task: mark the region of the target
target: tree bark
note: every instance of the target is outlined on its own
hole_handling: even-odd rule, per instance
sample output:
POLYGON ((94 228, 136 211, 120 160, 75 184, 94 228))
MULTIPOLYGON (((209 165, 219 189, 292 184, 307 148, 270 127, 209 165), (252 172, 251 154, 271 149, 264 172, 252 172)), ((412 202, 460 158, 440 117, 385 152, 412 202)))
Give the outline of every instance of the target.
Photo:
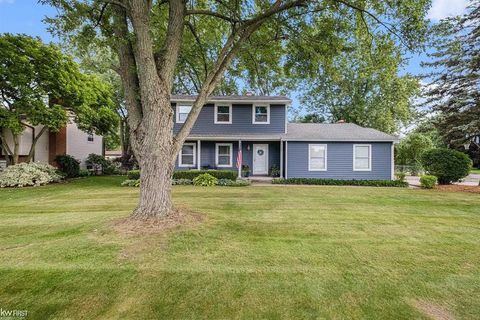
POLYGON ((35 136, 33 140, 30 148, 29 153, 27 157, 26 162, 30 162, 32 161, 35 150, 35 147, 40 137, 46 132, 47 128, 45 125, 40 131, 38 135, 35 136))
POLYGON ((19 135, 13 134, 12 132, 13 141, 14 145, 12 159, 12 163, 13 165, 18 164, 19 160, 19 154, 20 148, 19 139, 19 135))

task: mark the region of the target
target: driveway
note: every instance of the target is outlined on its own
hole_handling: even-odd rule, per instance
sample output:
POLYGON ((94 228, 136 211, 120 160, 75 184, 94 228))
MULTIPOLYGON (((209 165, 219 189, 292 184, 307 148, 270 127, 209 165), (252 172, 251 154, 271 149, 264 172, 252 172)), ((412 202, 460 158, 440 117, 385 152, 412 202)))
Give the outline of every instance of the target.
MULTIPOLYGON (((470 175, 463 179, 463 181, 461 182, 455 183, 461 185, 474 186, 478 186, 480 182, 480 174, 470 174, 470 175)), ((420 186, 420 177, 418 176, 406 176, 405 180, 412 186, 420 186)))

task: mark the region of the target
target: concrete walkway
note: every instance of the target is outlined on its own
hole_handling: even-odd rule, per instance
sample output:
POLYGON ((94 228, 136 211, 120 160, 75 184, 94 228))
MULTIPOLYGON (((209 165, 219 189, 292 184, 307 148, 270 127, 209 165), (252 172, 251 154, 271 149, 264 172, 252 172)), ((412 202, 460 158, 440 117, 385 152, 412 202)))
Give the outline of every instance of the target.
MULTIPOLYGON (((463 179, 463 181, 454 184, 462 185, 471 186, 478 186, 480 182, 480 174, 470 174, 470 175, 463 179)), ((420 186, 420 177, 418 176, 407 176, 405 179, 411 186, 418 187, 420 186)))

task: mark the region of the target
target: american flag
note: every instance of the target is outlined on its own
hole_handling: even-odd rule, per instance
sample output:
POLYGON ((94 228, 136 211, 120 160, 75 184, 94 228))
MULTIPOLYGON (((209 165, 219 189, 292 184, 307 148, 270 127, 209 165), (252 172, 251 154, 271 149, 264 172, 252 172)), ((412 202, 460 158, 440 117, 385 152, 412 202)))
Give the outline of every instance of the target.
POLYGON ((237 154, 236 164, 237 168, 241 168, 243 160, 242 157, 242 150, 239 150, 237 154))

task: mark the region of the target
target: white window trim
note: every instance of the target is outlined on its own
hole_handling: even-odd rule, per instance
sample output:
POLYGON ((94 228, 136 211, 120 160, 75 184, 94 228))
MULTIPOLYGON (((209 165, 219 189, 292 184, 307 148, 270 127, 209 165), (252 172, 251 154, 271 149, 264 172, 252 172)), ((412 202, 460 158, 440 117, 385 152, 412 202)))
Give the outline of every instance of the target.
POLYGON ((327 157, 327 144, 308 144, 308 170, 311 171, 327 171, 327 164, 328 166, 327 157), (321 169, 315 169, 311 167, 311 147, 312 147, 315 146, 324 147, 325 161, 325 168, 321 169))
POLYGON ((196 160, 197 156, 196 151, 196 143, 185 143, 182 145, 189 145, 193 146, 193 164, 187 164, 183 163, 183 158, 182 154, 183 146, 182 147, 179 154, 179 167, 195 167, 196 165, 196 160))
POLYGON ((215 148, 215 161, 216 167, 232 167, 233 165, 233 143, 216 143, 215 148), (221 146, 229 146, 230 148, 229 159, 230 157, 229 165, 225 165, 225 164, 220 165, 218 159, 219 153, 218 153, 220 145, 221 146))
POLYGON ((253 104, 252 107, 252 124, 270 124, 270 105, 266 104, 265 105, 259 104, 253 104), (266 107, 267 109, 267 121, 265 122, 256 122, 255 119, 255 108, 257 107, 266 107))
POLYGON ((216 103, 214 107, 214 124, 232 124, 232 111, 233 109, 231 104, 224 104, 216 103), (229 107, 229 121, 218 121, 217 114, 218 116, 218 108, 219 106, 224 107, 222 106, 229 107))
MULTIPOLYGON (((182 107, 188 107, 192 108, 192 105, 190 104, 176 104, 176 113, 175 111, 176 117, 176 123, 184 123, 184 121, 180 121, 179 116, 179 108, 182 107)), ((190 111, 191 113, 191 108, 190 111)))
POLYGON ((372 145, 370 144, 354 144, 353 147, 353 171, 372 171, 372 145), (368 162, 369 168, 367 169, 357 169, 356 166, 356 147, 369 147, 369 155, 368 162))

